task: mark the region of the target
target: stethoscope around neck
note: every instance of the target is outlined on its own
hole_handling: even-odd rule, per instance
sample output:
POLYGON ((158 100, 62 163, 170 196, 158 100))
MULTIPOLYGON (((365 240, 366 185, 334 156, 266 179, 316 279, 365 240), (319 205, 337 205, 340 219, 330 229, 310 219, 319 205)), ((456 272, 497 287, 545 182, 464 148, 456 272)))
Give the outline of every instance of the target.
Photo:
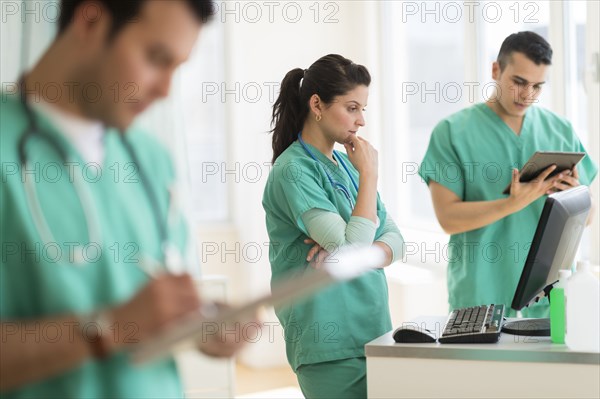
MULTIPOLYGON (((344 196, 349 202, 351 209, 354 209, 355 203, 352 195, 349 189, 343 184, 334 179, 334 178, 329 171, 326 165, 322 165, 326 175, 330 183, 335 190, 341 192, 344 196)), ((333 156, 336 161, 341 165, 346 172, 349 177, 352 184, 356 191, 358 192, 358 185, 349 170, 346 164, 336 150, 333 150, 333 156)), ((314 160, 318 163, 323 164, 316 157, 303 140, 302 137, 302 132, 300 132, 297 137, 299 142, 308 155, 314 160)))
MULTIPOLYGON (((30 159, 27 155, 26 146, 29 139, 36 137, 42 139, 58 154, 65 166, 69 160, 68 151, 60 144, 56 138, 39 128, 38 121, 32 107, 27 103, 24 84, 24 75, 19 79, 20 101, 27 118, 27 125, 18 141, 18 154, 21 167, 21 180, 23 181, 25 194, 28 207, 31 213, 32 219, 44 246, 57 243, 42 209, 39 197, 33 179, 26 175, 28 170, 33 170, 30 159)), ((182 263, 182 258, 178 252, 168 240, 168 220, 175 218, 170 205, 166 217, 162 216, 157 195, 151 188, 147 176, 141 168, 139 160, 131 144, 126 138, 124 132, 119 133, 124 148, 136 169, 139 180, 150 203, 158 232, 161 245, 160 260, 147 256, 142 260, 144 264, 139 266, 143 268, 157 268, 159 263, 165 265, 176 262, 182 263)), ((89 243, 100 244, 102 241, 99 214, 90 189, 80 173, 69 174, 85 218, 89 243)), ((72 264, 81 265, 87 262, 80 255, 68 260, 72 264)), ((75 251, 79 255, 82 251, 75 251)), ((172 203, 172 197, 168 200, 172 203)), ((143 270, 150 273, 150 270, 143 270)))

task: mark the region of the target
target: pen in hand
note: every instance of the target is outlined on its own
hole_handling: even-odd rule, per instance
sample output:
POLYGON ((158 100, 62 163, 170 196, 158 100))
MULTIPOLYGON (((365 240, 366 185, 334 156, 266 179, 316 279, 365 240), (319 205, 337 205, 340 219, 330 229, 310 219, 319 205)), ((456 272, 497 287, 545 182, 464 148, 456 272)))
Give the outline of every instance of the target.
MULTIPOLYGON (((139 269, 145 273, 150 279, 155 279, 164 274, 176 275, 183 274, 184 267, 182 257, 175 252, 166 250, 166 261, 163 263, 147 257, 138 260, 139 269)), ((219 312, 219 307, 215 302, 203 299, 198 310, 199 315, 204 319, 208 319, 215 318, 219 312)))

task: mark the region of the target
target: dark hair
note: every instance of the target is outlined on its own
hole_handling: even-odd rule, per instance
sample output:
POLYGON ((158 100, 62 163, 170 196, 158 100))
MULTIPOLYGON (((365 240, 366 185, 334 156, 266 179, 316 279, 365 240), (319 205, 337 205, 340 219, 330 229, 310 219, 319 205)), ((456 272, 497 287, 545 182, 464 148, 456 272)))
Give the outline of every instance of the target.
MULTIPOLYGON (((137 17, 145 0, 61 0, 61 12, 59 21, 58 34, 62 33, 69 25, 73 19, 76 9, 83 3, 87 1, 91 3, 98 3, 107 9, 111 16, 112 20, 112 25, 109 37, 114 37, 118 31, 124 27, 124 25, 133 20, 137 17)), ((185 2, 193 12, 199 21, 204 23, 210 21, 215 12, 214 2, 210 0, 186 0, 185 2)))
POLYGON ((530 31, 525 31, 521 32, 515 33, 507 37, 502 44, 497 59, 502 72, 510 59, 512 53, 519 52, 524 54, 537 65, 543 64, 546 65, 550 65, 551 63, 553 51, 549 43, 542 36, 530 31))
POLYGON ((298 68, 289 71, 282 81, 279 95, 273 107, 272 122, 272 130, 273 136, 272 140, 273 156, 272 162, 274 163, 281 153, 295 141, 309 113, 309 100, 316 93, 325 104, 331 103, 335 97, 345 94, 360 85, 369 86, 372 77, 364 66, 356 64, 340 55, 330 54, 319 59, 306 70, 298 68))

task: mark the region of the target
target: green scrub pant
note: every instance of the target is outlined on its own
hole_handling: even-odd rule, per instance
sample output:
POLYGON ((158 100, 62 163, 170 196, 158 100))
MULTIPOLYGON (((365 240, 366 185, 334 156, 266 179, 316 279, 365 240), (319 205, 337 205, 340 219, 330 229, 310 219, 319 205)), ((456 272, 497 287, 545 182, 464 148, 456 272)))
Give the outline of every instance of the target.
POLYGON ((359 398, 363 399, 367 397, 366 364, 366 359, 363 357, 359 357, 326 362, 303 365, 299 367, 296 372, 299 384, 305 398, 310 399, 316 398, 341 399, 359 398))

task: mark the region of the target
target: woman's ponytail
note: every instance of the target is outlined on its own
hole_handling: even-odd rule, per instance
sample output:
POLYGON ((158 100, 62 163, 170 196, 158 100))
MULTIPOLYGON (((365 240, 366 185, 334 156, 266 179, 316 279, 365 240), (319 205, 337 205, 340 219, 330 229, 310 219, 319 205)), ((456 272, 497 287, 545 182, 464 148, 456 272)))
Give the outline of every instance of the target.
POLYGON ((272 162, 274 163, 281 153, 295 141, 298 134, 302 128, 303 124, 308 112, 308 105, 301 100, 300 87, 300 83, 304 76, 304 69, 296 68, 287 73, 282 82, 279 95, 273 107, 272 122, 273 129, 272 130, 273 136, 272 140, 273 156, 272 162))
POLYGON ((318 95, 321 101, 326 104, 331 104, 337 96, 343 95, 359 85, 369 86, 371 82, 371 77, 368 71, 364 66, 356 64, 341 55, 329 54, 319 59, 306 70, 296 68, 287 73, 282 82, 279 95, 273 107, 272 124, 272 131, 273 163, 296 139, 303 127, 309 112, 309 100, 314 94, 318 95))

